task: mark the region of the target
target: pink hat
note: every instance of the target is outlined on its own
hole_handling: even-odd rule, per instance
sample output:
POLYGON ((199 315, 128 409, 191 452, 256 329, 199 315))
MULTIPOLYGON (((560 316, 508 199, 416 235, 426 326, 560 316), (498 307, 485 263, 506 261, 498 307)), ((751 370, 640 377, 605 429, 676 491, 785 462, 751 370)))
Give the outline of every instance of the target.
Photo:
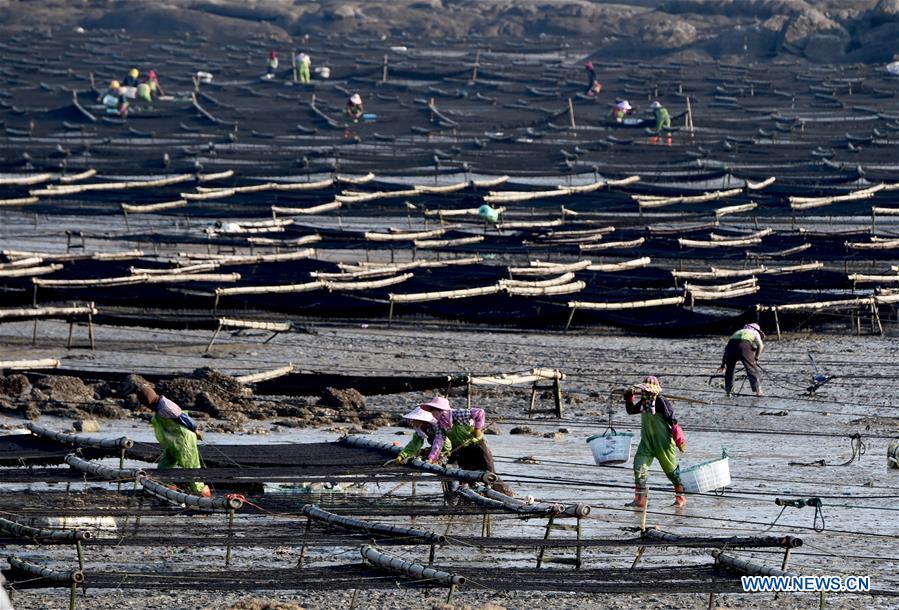
POLYGON ((430 413, 419 407, 416 408, 402 416, 405 419, 416 421, 420 421, 433 424, 437 422, 436 418, 430 413))
POLYGON ((584 64, 586 69, 592 69, 594 66, 592 61, 588 61, 584 64))
POLYGON ((436 409, 442 411, 448 411, 452 409, 449 402, 446 398, 440 396, 436 396, 430 401, 426 403, 422 403, 419 407, 428 407, 436 409))
POLYGON ((182 410, 179 405, 163 396, 160 396, 156 404, 156 410, 160 417, 167 419, 178 419, 182 414, 182 410))
POLYGON ((647 376, 644 380, 644 382, 637 387, 648 394, 657 395, 661 393, 661 388, 659 380, 656 376, 647 376))
POLYGON ((765 338, 765 334, 761 329, 759 324, 757 323, 755 323, 745 324, 744 329, 749 329, 757 331, 763 339, 765 338))
POLYGON ((353 94, 350 98, 350 102, 354 104, 361 104, 362 102, 361 96, 357 93, 353 94))

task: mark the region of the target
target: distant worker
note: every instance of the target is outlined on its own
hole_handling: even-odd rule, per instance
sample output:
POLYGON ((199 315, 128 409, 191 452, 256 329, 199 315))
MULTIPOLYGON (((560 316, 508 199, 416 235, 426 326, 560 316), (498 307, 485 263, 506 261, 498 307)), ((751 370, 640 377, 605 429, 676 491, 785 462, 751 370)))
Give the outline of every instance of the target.
POLYGON ((477 211, 478 216, 485 221, 488 225, 494 225, 498 223, 500 214, 500 211, 485 203, 480 206, 477 211))
POLYGON ((345 108, 345 111, 348 117, 354 121, 352 122, 357 122, 362 119, 365 112, 361 96, 357 93, 354 93, 349 99, 345 108))
POLYGON ((122 80, 122 85, 126 87, 137 87, 139 84, 138 76, 139 78, 139 70, 136 68, 132 68, 129 72, 127 76, 122 80))
MULTIPOLYGON (((183 468, 190 469, 200 469, 201 465, 197 442, 199 435, 196 424, 193 419, 174 402, 157 394, 149 385, 142 385, 137 388, 137 396, 140 403, 155 411, 151 423, 162 452, 158 465, 159 469, 183 468)), ((201 482, 192 482, 187 484, 188 492, 205 497, 211 497, 210 487, 201 482)))
POLYGON ((311 79, 311 57, 304 52, 298 52, 296 56, 297 81, 301 84, 309 84, 311 79))
POLYGON ((654 376, 647 376, 642 384, 632 387, 625 391, 624 397, 627 414, 641 414, 641 439, 634 459, 635 497, 627 506, 642 508, 646 506, 648 472, 653 460, 657 459, 664 472, 674 486, 675 492, 674 506, 681 507, 687 505, 681 481, 676 449, 686 452, 686 440, 682 429, 677 422, 670 401, 661 394, 662 390, 658 378, 654 376))
POLYGON ((622 100, 613 107, 609 116, 610 121, 614 123, 623 123, 627 115, 632 113, 632 107, 627 100, 622 100))
POLYGON ((765 336, 758 323, 750 323, 734 333, 730 338, 725 348, 719 373, 724 372, 725 382, 725 391, 728 398, 732 393, 736 363, 742 362, 751 386, 752 391, 758 396, 764 396, 760 385, 761 373, 758 361, 764 349, 764 340, 765 336))
MULTIPOLYGON (((664 130, 669 130, 671 125, 671 119, 668 110, 657 101, 653 101, 650 105, 650 109, 652 109, 654 118, 654 124, 651 130, 656 134, 650 137, 650 144, 658 144, 660 136, 662 136, 664 130)), ((669 147, 672 143, 672 138, 670 130, 665 133, 665 141, 669 147)))
POLYGON ((112 80, 106 93, 101 97, 100 101, 104 105, 107 114, 115 114, 121 117, 126 117, 129 105, 127 99, 123 96, 121 84, 116 80, 112 80))
POLYGON ((653 101, 650 106, 653 111, 655 121, 654 130, 656 133, 660 133, 664 129, 669 129, 671 126, 671 118, 667 109, 658 101, 653 101))
POLYGON ((158 82, 158 78, 156 72, 151 70, 145 82, 140 83, 137 87, 137 98, 147 103, 152 103, 154 98, 161 94, 162 94, 162 89, 158 82))
POLYGON ((157 97, 165 94, 165 93, 158 80, 158 76, 156 70, 150 70, 148 76, 147 83, 150 89, 151 93, 153 97, 157 97))
POLYGON ((599 83, 595 69, 592 61, 585 62, 585 68, 587 75, 587 80, 588 86, 585 95, 592 97, 598 96, 602 89, 602 85, 599 83))
POLYGON ((279 62, 278 57, 276 51, 272 50, 270 53, 269 58, 267 64, 267 72, 266 77, 270 79, 275 77, 275 73, 279 66, 279 62))

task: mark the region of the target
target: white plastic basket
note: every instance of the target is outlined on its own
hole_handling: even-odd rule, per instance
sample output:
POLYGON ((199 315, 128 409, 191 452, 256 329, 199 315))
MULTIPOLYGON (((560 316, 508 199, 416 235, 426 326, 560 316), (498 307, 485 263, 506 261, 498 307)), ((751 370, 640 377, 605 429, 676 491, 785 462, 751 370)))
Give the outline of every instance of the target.
POLYGON ((729 468, 729 459, 725 449, 722 453, 722 458, 698 464, 680 471, 680 479, 686 492, 695 493, 702 493, 722 489, 730 484, 731 480, 729 468))
POLYGON ((585 441, 590 446, 596 465, 625 463, 629 461, 632 442, 634 434, 630 432, 617 432, 614 430, 608 430, 601 435, 595 435, 590 437, 585 441))

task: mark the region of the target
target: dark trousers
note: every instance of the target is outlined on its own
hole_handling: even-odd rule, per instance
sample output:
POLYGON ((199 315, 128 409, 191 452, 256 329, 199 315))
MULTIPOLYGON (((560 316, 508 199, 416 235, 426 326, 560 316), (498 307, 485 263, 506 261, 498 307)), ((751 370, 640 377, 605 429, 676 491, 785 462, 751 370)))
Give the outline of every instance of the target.
POLYGON ((736 363, 742 362, 750 383, 751 388, 753 392, 758 392, 760 386, 761 372, 756 359, 756 352, 751 342, 737 339, 733 339, 728 342, 724 353, 725 367, 725 390, 728 395, 732 392, 736 363))
MULTIPOLYGON (((452 459, 461 469, 479 471, 483 471, 496 472, 494 460, 492 453, 485 440, 481 439, 479 442, 468 445, 457 451, 452 459)), ((495 490, 510 496, 513 495, 510 487, 503 482, 498 482, 490 486, 495 490)))

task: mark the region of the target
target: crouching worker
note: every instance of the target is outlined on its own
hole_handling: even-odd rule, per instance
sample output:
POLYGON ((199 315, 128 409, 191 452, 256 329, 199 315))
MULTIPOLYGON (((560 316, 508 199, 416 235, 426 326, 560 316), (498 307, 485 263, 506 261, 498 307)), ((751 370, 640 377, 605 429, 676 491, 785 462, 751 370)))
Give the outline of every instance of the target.
POLYGON ((686 441, 683 431, 677 422, 670 401, 661 395, 661 389, 658 378, 654 376, 647 376, 643 384, 627 389, 624 396, 626 412, 633 415, 641 413, 641 439, 634 459, 635 493, 634 501, 626 505, 641 508, 647 505, 647 479, 649 469, 654 459, 658 460, 663 470, 675 488, 675 506, 682 507, 686 505, 686 500, 681 482, 676 449, 686 452, 686 441))
MULTIPOLYGON (((140 403, 154 411, 154 415, 151 421, 157 440, 162 450, 162 454, 158 464, 159 469, 183 468, 190 469, 200 469, 201 465, 197 443, 198 437, 197 426, 193 419, 174 402, 156 393, 153 389, 146 385, 141 385, 136 392, 140 403)), ((211 497, 211 489, 202 482, 187 483, 187 489, 191 493, 205 497, 211 497)))

